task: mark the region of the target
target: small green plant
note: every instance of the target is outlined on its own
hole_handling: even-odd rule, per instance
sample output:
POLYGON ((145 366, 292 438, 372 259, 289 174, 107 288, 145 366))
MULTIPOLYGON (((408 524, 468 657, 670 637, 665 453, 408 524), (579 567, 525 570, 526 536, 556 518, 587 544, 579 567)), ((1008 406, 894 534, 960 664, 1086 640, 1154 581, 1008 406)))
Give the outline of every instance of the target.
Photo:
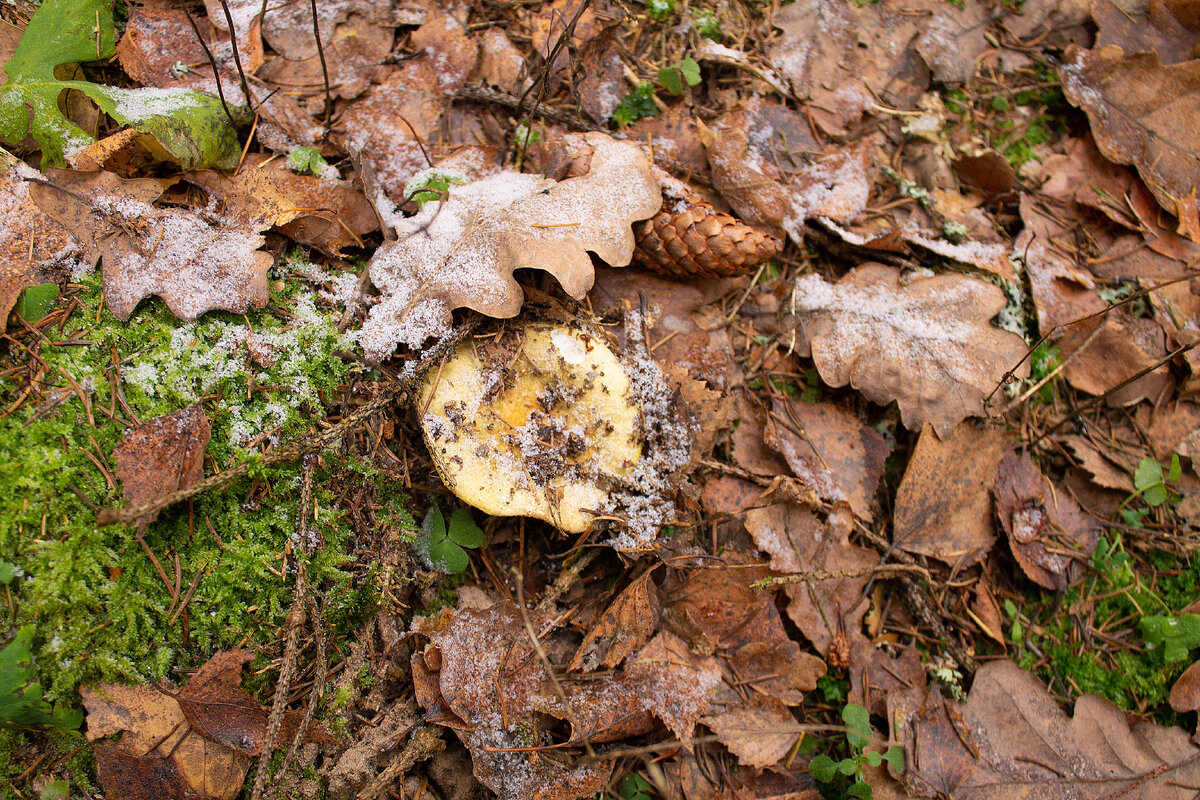
POLYGON ((33 626, 28 624, 18 629, 14 638, 0 650, 0 727, 21 727, 44 726, 66 730, 77 729, 82 722, 82 715, 78 710, 66 712, 54 710, 43 697, 42 689, 34 668, 32 652, 33 626))
POLYGON ((1122 505, 1139 496, 1148 506, 1155 507, 1161 506, 1176 496, 1167 488, 1166 483, 1176 483, 1181 478, 1181 465, 1177 454, 1172 454, 1169 467, 1164 471, 1163 465, 1153 458, 1145 458, 1140 461, 1134 473, 1135 492, 1122 505))
POLYGON ((903 753, 901 747, 893 745, 883 752, 863 750, 871 741, 872 731, 867 710, 858 704, 847 704, 842 710, 842 719, 847 724, 846 741, 850 754, 838 762, 826 754, 816 755, 808 765, 809 773, 818 783, 833 784, 853 779, 853 783, 841 789, 841 796, 868 799, 872 797, 872 787, 863 779, 862 772, 864 765, 878 768, 885 760, 896 772, 903 771, 903 753))
POLYGON ((694 13, 693 19, 693 23, 698 33, 703 37, 718 42, 724 38, 721 29, 721 24, 719 19, 713 11, 705 9, 694 13))
POLYGON ((25 287, 21 293, 13 309, 15 313, 28 322, 33 323, 43 318, 52 310, 60 294, 58 286, 53 283, 25 287))
POLYGON ((291 171, 298 174, 321 175, 330 167, 318 148, 300 146, 292 149, 288 154, 287 159, 288 166, 291 171))
POLYGON ((522 148, 526 148, 530 145, 540 142, 542 138, 540 131, 532 129, 522 123, 517 126, 514 135, 514 141, 515 145, 522 148))
POLYGON ((631 773, 622 780, 617 794, 615 798, 610 794, 605 794, 605 800, 650 800, 654 797, 652 784, 641 776, 635 773, 631 773))
POLYGON ((1139 621, 1139 627, 1148 650, 1161 649, 1163 660, 1168 663, 1180 661, 1186 658, 1191 650, 1200 647, 1200 614, 1180 614, 1174 616, 1154 615, 1145 617, 1139 621))
POLYGON ((1115 587, 1122 588, 1131 584, 1134 578, 1131 556, 1123 550, 1120 534, 1114 534, 1112 541, 1103 535, 1099 538, 1091 559, 1091 564, 1093 568, 1115 587))
MULTIPOLYGON (((1033 350, 1030 359, 1031 366, 1029 379, 1030 385, 1035 384, 1044 379, 1062 363, 1062 355, 1060 349, 1047 341, 1040 344, 1033 350)), ((1053 403, 1055 396, 1055 390, 1052 380, 1039 389, 1034 396, 1043 403, 1053 403)))
POLYGON ((655 92, 655 87, 653 83, 647 81, 641 83, 629 94, 624 97, 613 112, 610 118, 619 127, 627 126, 641 119, 657 115, 658 110, 652 99, 655 92))
POLYGON ((447 173, 430 170, 409 181, 405 185, 405 197, 417 204, 419 210, 426 202, 437 202, 445 199, 451 186, 455 184, 463 185, 470 182, 464 178, 447 173))
POLYGON ((675 0, 648 0, 647 11, 649 17, 658 22, 666 21, 670 17, 676 6, 675 0))
POLYGON ((688 86, 696 86, 701 80, 699 64, 689 56, 670 66, 658 70, 658 79, 668 91, 677 96, 682 94, 684 83, 688 86))
POLYGON ((462 573, 470 563, 465 549, 479 548, 484 542, 484 533, 475 523, 469 510, 461 507, 451 514, 448 525, 439 508, 433 506, 424 519, 420 535, 417 540, 417 546, 435 569, 450 574, 462 573))

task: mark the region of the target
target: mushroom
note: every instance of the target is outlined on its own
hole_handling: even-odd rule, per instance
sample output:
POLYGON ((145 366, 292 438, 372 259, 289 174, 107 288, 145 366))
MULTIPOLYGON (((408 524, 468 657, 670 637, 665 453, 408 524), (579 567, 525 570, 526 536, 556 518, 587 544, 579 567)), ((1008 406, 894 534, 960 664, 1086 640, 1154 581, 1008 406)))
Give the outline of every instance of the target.
POLYGON ((427 375, 419 394, 421 423, 433 460, 446 486, 465 502, 491 515, 526 516, 542 519, 569 533, 589 531, 597 516, 603 516, 611 488, 630 476, 642 455, 638 402, 629 377, 601 333, 578 325, 529 323, 505 328, 491 340, 479 339, 462 344, 443 366, 427 375))

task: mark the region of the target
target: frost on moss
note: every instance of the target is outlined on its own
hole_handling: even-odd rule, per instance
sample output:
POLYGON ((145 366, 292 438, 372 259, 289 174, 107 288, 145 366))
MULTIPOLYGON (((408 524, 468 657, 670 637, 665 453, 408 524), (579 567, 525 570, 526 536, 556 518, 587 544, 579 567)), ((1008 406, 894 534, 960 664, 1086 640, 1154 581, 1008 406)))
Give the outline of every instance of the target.
MULTIPOLYGON (((193 324, 180 324, 158 300, 143 304, 126 324, 100 308, 99 280, 91 278, 76 296, 79 304, 55 339, 67 344, 42 343, 39 355, 45 365, 37 393, 16 405, 25 387, 25 370, 0 378, 0 408, 20 406, 0 422, 0 552, 25 573, 13 581, 18 624, 34 624, 36 665, 48 700, 64 708, 78 705, 77 686, 92 681, 139 681, 166 676, 172 667, 200 664, 216 649, 272 642, 290 603, 292 577, 284 571, 284 553, 294 551, 299 488, 298 467, 289 465, 261 470, 256 479, 204 494, 165 513, 150 526, 146 539, 173 581, 177 562, 183 595, 196 574, 200 574, 185 617, 169 611, 173 598, 128 527, 97 528, 89 503, 102 507, 120 503, 120 485, 111 485, 96 462, 112 467, 111 453, 127 428, 112 418, 147 420, 199 401, 212 422, 212 437, 205 460, 207 473, 219 470, 270 442, 301 435, 324 416, 323 403, 336 397, 351 368, 333 353, 345 345, 331 312, 317 308, 312 297, 291 286, 271 299, 275 313, 211 314, 193 324)), ((309 560, 309 580, 327 590, 326 614, 331 623, 361 609, 367 587, 354 588, 344 567, 346 531, 319 474, 316 481, 319 529, 326 546, 309 560)), ((3 367, 21 365, 29 355, 13 347, 3 367)))

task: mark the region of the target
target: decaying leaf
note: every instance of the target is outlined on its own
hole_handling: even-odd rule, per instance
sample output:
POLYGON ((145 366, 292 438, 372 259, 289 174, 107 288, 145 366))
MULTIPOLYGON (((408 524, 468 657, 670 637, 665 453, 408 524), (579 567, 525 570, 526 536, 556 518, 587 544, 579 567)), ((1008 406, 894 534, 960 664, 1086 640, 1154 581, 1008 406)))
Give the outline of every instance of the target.
POLYGON ((80 248, 71 235, 38 207, 30 195, 28 179, 44 179, 41 174, 0 150, 0 228, 0 334, 5 330, 7 319, 23 288, 48 282, 52 277, 54 265, 72 263, 80 248))
POLYGON ((1110 160, 1124 164, 1134 164, 1162 207, 1179 218, 1179 233, 1200 242, 1200 218, 1195 187, 1200 184, 1200 131, 1190 122, 1200 114, 1200 59, 1166 64, 1158 52, 1127 50, 1116 43, 1089 50, 1073 48, 1066 54, 1060 74, 1067 99, 1087 112, 1098 147, 1110 160))
POLYGON ((889 451, 883 436, 843 408, 832 403, 808 403, 790 399, 773 401, 764 441, 784 456, 796 477, 809 486, 825 501, 847 501, 857 516, 869 521, 873 518, 872 505, 889 451))
POLYGON ((854 519, 847 505, 837 505, 823 521, 807 508, 789 503, 776 503, 747 512, 745 526, 759 548, 769 556, 772 570, 785 574, 809 571, 846 572, 844 577, 830 577, 788 585, 786 589, 790 602, 787 609, 788 615, 820 653, 828 653, 831 645, 841 632, 858 630, 867 605, 862 599, 862 591, 871 577, 867 571, 880 563, 877 554, 848 542, 854 519))
POLYGON ((1101 697, 1087 693, 1076 701, 1073 716, 1068 718, 1039 680, 1006 659, 987 663, 977 673, 965 707, 944 699, 934 686, 922 704, 900 694, 890 705, 888 719, 896 721, 896 737, 906 748, 904 781, 913 797, 1000 798, 1052 799, 1070 797, 1092 800, 1117 796, 1134 800, 1185 800, 1192 797, 1200 780, 1200 751, 1182 728, 1164 728, 1148 722, 1131 722, 1124 711, 1101 697))
POLYGON ((923 429, 896 495, 892 539, 898 547, 909 552, 937 558, 953 566, 967 565, 983 559, 996 541, 989 492, 999 466, 1009 447, 1009 439, 1002 431, 964 422, 949 437, 937 437, 929 426, 923 429))
MULTIPOLYGON (((631 658, 621 670, 576 680, 560 677, 554 680, 535 649, 526 624, 540 630, 548 621, 532 610, 526 622, 520 610, 498 603, 484 609, 458 608, 424 650, 413 657, 414 675, 421 674, 417 700, 429 711, 443 704, 451 714, 435 720, 454 730, 471 753, 475 776, 502 799, 573 800, 600 790, 612 769, 612 761, 576 762, 576 755, 584 751, 564 749, 561 744, 582 745, 583 740, 603 742, 653 731, 653 719, 662 719, 678 737, 689 737, 696 721, 707 710, 710 696, 721 679, 717 665, 711 659, 695 659, 684 643, 668 633, 661 633, 631 658), (568 742, 560 743, 554 760, 537 753, 537 745, 551 744, 550 728, 559 720, 570 722, 571 736, 568 742)), ((540 643, 543 652, 561 652, 555 632, 540 643)))
POLYGON ((543 325, 528 325, 486 344, 465 343, 439 370, 431 371, 420 393, 419 407, 425 409, 422 426, 433 457, 447 486, 465 501, 490 514, 505 516, 526 515, 543 519, 571 533, 590 529, 594 516, 606 506, 611 482, 627 479, 642 454, 637 401, 625 370, 599 334, 585 330, 543 325))
MULTIPOLYGON (((115 475, 122 481, 124 498, 134 505, 139 505, 195 483, 203 478, 203 459, 210 435, 210 422, 198 404, 148 421, 128 431, 112 453, 116 461, 115 475)), ((143 522, 152 522, 156 514, 143 522)))
MULTIPOLYGON (((1002 290, 983 281, 956 274, 916 277, 902 283, 900 270, 879 264, 863 264, 832 285, 812 274, 798 279, 795 286, 798 329, 809 346, 821 378, 834 388, 850 383, 872 401, 884 404, 897 401, 905 426, 914 429, 929 421, 943 437, 964 417, 983 415, 983 401, 1028 350, 1020 337, 989 325, 989 320, 1006 305, 1002 290)), ((1027 363, 1014 371, 1019 378, 1028 375, 1027 363)))
POLYGON ((623 267, 631 261, 634 245, 631 223, 652 216, 661 204, 661 192, 639 147, 598 133, 588 133, 585 138, 595 150, 588 174, 556 183, 545 178, 508 171, 464 186, 451 186, 447 202, 428 202, 413 218, 390 217, 399 240, 383 244, 369 264, 371 280, 382 291, 382 302, 373 308, 359 338, 368 356, 379 360, 388 356, 401 341, 415 347, 448 329, 451 309, 465 306, 494 317, 514 317, 520 309, 523 295, 511 272, 519 268, 540 268, 554 275, 569 295, 582 298, 595 280, 588 250, 610 265, 623 267))
POLYGON ((189 321, 214 308, 238 312, 265 305, 269 296, 267 273, 273 258, 258 249, 264 240, 254 228, 237 228, 209 220, 196 211, 160 208, 150 205, 163 192, 159 182, 149 179, 124 180, 109 172, 77 173, 53 169, 49 175, 54 184, 32 183, 30 193, 44 212, 82 241, 89 242, 101 254, 105 302, 117 318, 127 320, 140 300, 158 294, 176 316, 189 321))
POLYGON ((614 668, 649 641, 657 630, 661 609, 657 590, 652 579, 653 570, 647 570, 622 591, 590 627, 568 668, 575 671, 593 672, 597 667, 614 668))
POLYGON ((238 172, 229 177, 207 170, 185 176, 187 180, 204 188, 210 195, 220 199, 225 213, 255 229, 274 226, 296 241, 310 244, 334 256, 344 247, 364 244, 361 237, 378 229, 378 221, 366 197, 348 182, 338 179, 335 170, 332 177, 295 174, 284 159, 272 159, 264 154, 249 155, 238 172))
POLYGON ((1056 489, 1027 456, 1009 452, 1000 464, 993 491, 996 499, 996 513, 1008 537, 1014 556, 1028 577, 1046 589, 1061 590, 1082 573, 1082 566, 1090 558, 1099 537, 1099 529, 1090 523, 1076 502, 1064 491, 1056 489))

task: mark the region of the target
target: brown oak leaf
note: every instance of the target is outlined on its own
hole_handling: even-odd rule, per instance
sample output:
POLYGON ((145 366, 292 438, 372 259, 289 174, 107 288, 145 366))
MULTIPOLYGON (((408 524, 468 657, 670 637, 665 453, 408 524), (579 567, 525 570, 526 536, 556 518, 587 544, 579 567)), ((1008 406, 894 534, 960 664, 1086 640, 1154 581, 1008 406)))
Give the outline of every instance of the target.
POLYGON ((31 184, 30 192, 41 209, 82 241, 90 242, 102 256, 104 299, 114 316, 126 321, 143 298, 158 294, 177 317, 189 321, 212 309, 240 312, 265 305, 269 297, 267 274, 273 260, 271 255, 258 249, 264 241, 256 229, 210 221, 192 210, 160 208, 150 204, 161 195, 162 185, 151 179, 126 180, 108 172, 49 171, 53 186, 42 183, 31 184))
POLYGON ((383 295, 361 330, 359 339, 369 358, 384 359, 402 342, 414 347, 448 330, 451 309, 466 306, 489 316, 505 318, 518 314, 524 295, 511 273, 518 268, 540 268, 555 276, 568 294, 580 299, 593 286, 594 274, 589 250, 611 266, 626 266, 635 250, 631 223, 652 216, 661 204, 661 191, 640 148, 599 133, 587 133, 586 140, 595 149, 589 173, 557 183, 546 178, 508 171, 462 186, 451 186, 446 202, 428 202, 414 218, 390 217, 398 239, 381 246, 368 265, 371 279, 383 295))
POLYGON ((1015 367, 1028 350, 1021 336, 993 327, 989 320, 1005 306, 1003 291, 989 283, 957 274, 922 276, 903 282, 899 269, 869 262, 851 271, 836 284, 828 284, 820 276, 808 275, 796 280, 797 325, 824 381, 835 388, 850 383, 872 401, 883 404, 898 402, 904 424, 911 429, 928 422, 944 437, 965 417, 983 415, 983 399, 991 393, 1011 367, 1019 378, 1028 375, 1028 364, 1015 367))

